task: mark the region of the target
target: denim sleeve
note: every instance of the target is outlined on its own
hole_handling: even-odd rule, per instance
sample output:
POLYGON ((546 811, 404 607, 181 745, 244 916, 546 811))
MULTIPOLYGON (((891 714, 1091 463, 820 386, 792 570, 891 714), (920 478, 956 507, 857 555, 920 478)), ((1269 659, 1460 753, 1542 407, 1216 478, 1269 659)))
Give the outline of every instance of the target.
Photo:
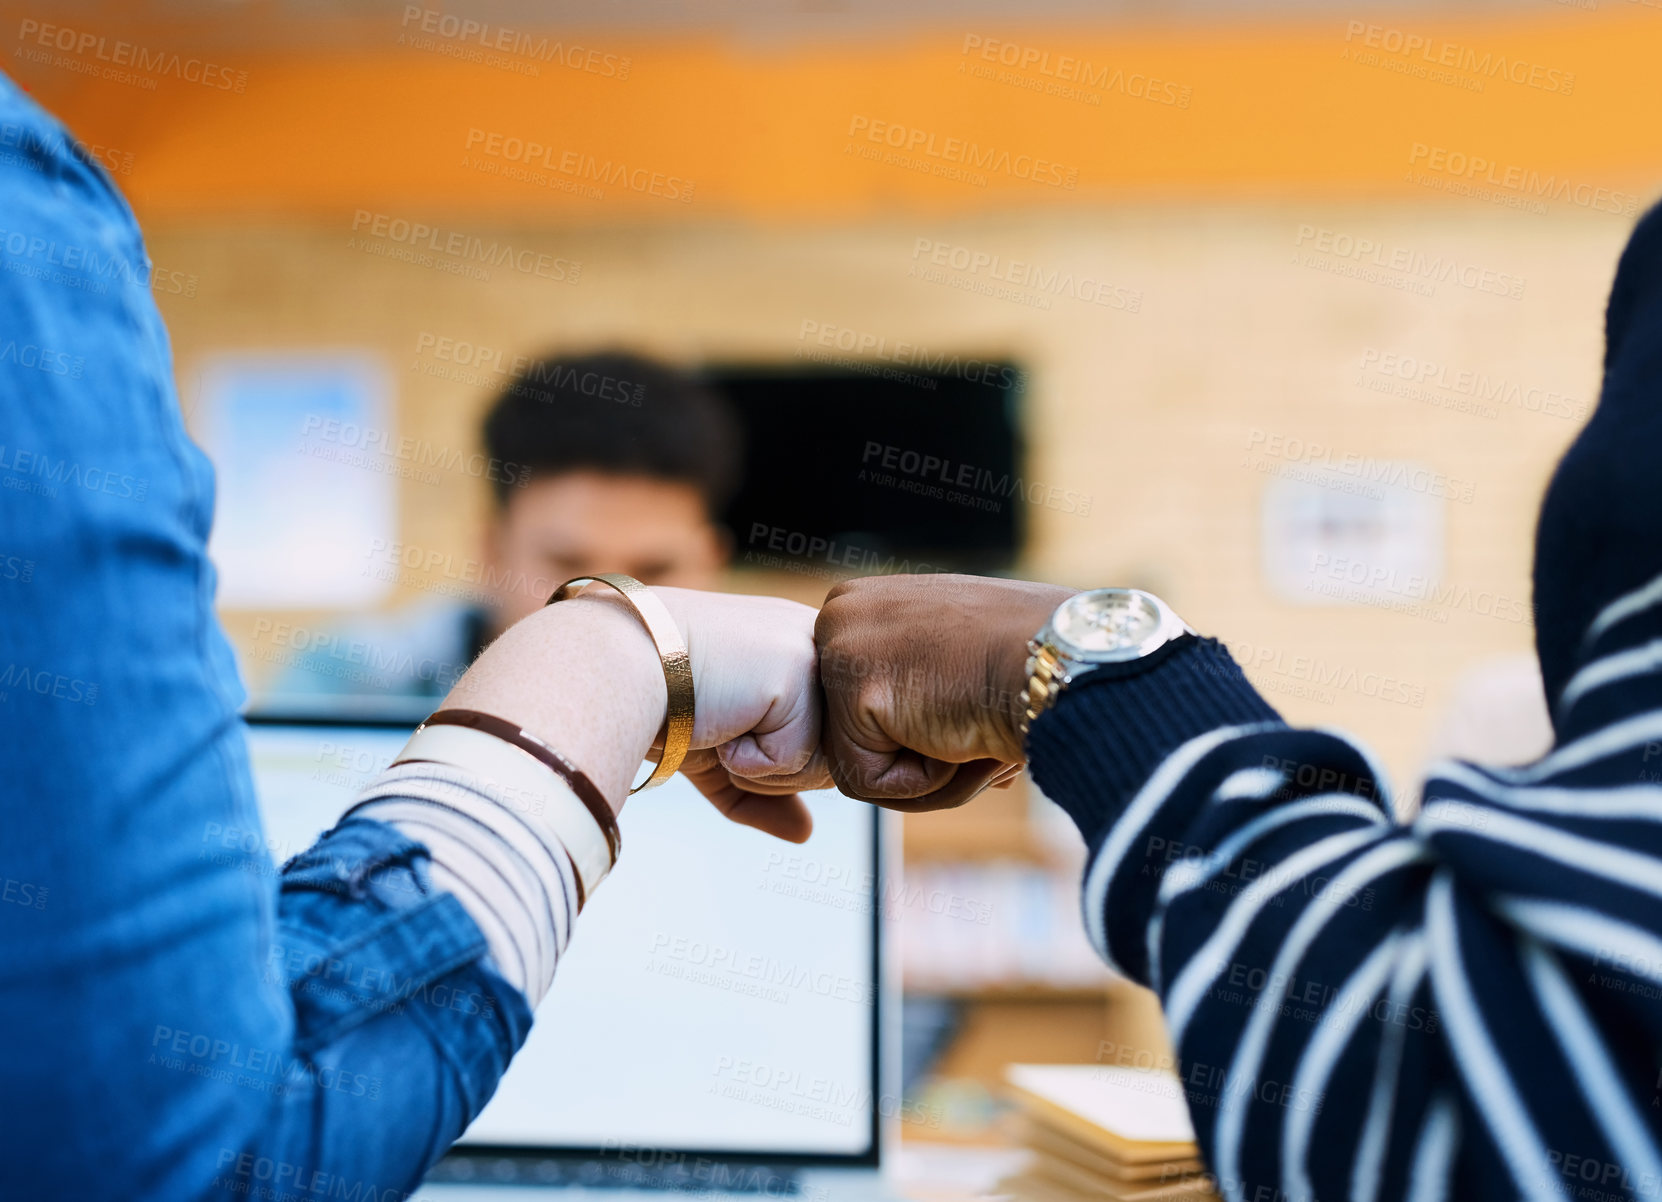
POLYGON ((267 1089, 280 1101, 275 1118, 248 1147, 214 1149, 213 1193, 256 1197, 264 1185, 303 1198, 403 1198, 483 1107, 529 1030, 531 1015, 523 996, 488 968, 483 937, 456 897, 432 888, 426 874, 427 850, 384 823, 349 819, 283 868, 276 939, 270 944, 264 978, 285 988, 293 1005, 296 1034, 285 1059, 231 1070, 251 1088, 267 1089))
POLYGON ((234 659, 213 612, 214 573, 205 549, 213 504, 213 473, 182 424, 166 332, 150 292, 151 266, 127 204, 61 127, 0 75, 0 949, 0 1029, 7 1033, 5 1121, 0 1121, 0 1197, 177 1199, 262 1196, 392 1198, 409 1190, 490 1095, 530 1024, 524 1000, 490 971, 481 934, 452 896, 431 890, 423 849, 382 824, 351 821, 278 873, 255 838, 250 853, 224 847, 224 831, 258 831, 234 659))

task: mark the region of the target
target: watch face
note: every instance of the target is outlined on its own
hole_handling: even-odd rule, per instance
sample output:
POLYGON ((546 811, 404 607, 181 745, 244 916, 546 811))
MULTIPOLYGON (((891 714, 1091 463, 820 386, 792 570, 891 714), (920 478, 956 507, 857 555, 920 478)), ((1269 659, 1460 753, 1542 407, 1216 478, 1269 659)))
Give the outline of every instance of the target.
POLYGON ((1136 658, 1164 642, 1165 614, 1160 602, 1147 593, 1126 589, 1105 589, 1080 594, 1066 602, 1054 616, 1052 626, 1059 642, 1078 658, 1099 661, 1136 658))

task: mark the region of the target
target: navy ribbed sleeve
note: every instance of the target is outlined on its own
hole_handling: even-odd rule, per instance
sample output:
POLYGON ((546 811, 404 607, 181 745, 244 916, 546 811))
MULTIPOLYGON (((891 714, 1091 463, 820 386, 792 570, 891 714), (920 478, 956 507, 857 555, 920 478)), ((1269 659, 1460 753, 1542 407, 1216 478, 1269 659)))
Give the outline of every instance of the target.
POLYGON ((1063 702, 1033 725, 1028 748, 1046 794, 1070 814, 1089 845, 1160 762, 1188 739, 1224 726, 1279 721, 1278 715, 1252 688, 1224 646, 1215 639, 1185 636, 1171 652, 1143 673, 1104 679, 1088 675, 1061 696, 1063 702))

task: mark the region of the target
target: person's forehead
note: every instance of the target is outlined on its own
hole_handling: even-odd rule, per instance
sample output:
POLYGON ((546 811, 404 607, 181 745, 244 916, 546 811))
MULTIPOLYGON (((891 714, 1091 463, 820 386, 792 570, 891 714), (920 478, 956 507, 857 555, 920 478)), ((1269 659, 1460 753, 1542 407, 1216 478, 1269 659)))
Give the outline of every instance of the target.
POLYGON ((586 530, 626 531, 644 540, 666 530, 676 530, 707 521, 702 494, 694 484, 642 475, 613 474, 584 471, 538 477, 509 494, 507 516, 510 523, 551 533, 562 532, 577 536, 586 530))

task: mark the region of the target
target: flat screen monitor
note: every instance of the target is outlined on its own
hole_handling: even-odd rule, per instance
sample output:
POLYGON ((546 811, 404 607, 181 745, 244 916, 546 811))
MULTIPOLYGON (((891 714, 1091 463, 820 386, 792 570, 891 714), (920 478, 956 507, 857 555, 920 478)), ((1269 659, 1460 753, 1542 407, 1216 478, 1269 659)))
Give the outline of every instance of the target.
MULTIPOLYGON (((617 867, 585 908, 526 1043, 458 1149, 484 1155, 603 1156, 631 1148, 807 1165, 875 1165, 885 1105, 879 1066, 881 896, 878 810, 831 792, 807 794, 816 829, 806 845, 790 845, 725 820, 683 777, 629 800, 619 819, 624 849, 617 867)), ((268 845, 278 862, 310 846, 348 807, 359 790, 392 760, 410 734, 409 724, 249 719, 249 738, 255 787, 268 845)))

